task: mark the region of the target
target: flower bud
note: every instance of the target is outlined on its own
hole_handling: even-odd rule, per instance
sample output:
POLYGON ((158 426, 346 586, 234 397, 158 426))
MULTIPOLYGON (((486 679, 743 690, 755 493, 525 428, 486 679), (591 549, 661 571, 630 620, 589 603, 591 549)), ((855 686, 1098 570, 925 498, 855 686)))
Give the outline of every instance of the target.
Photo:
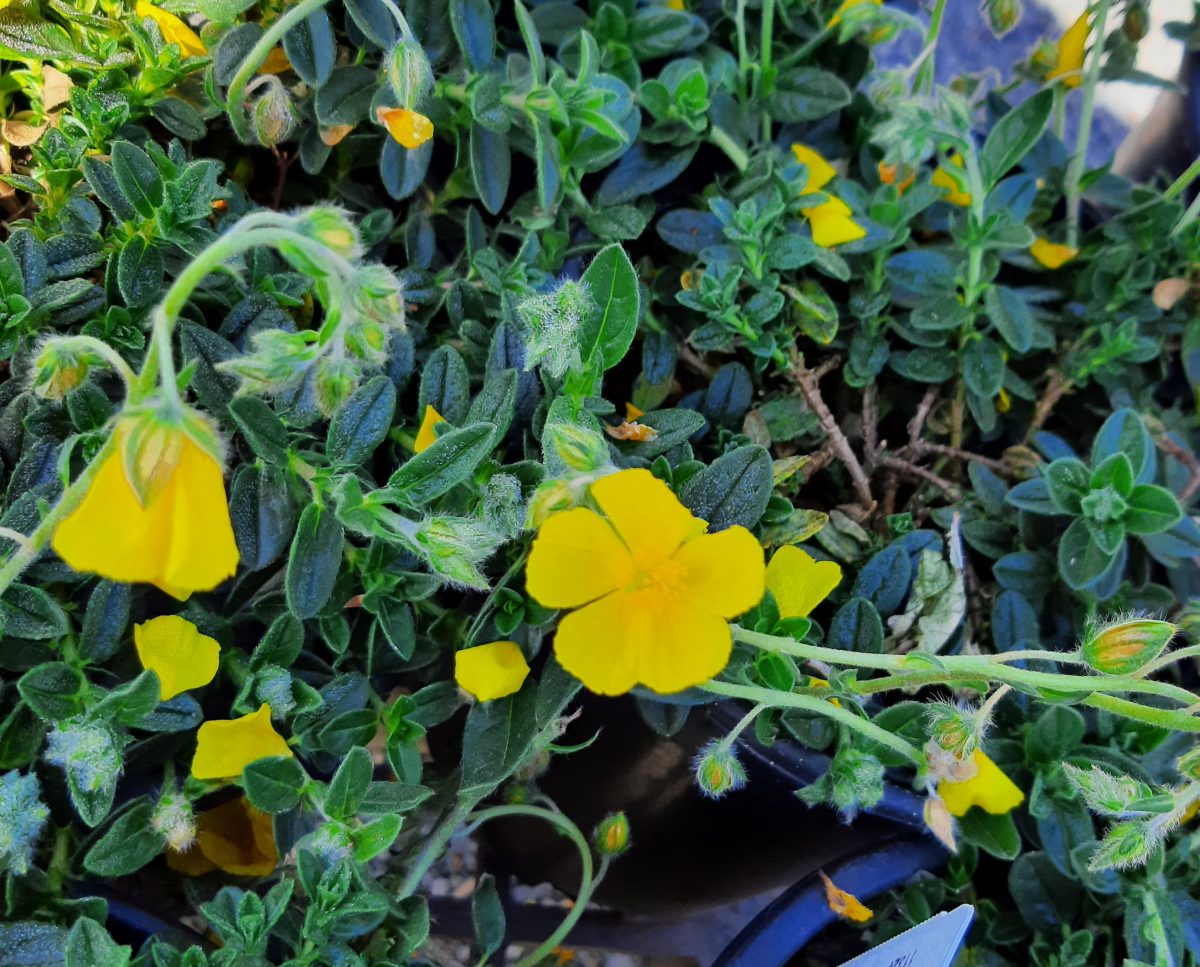
POLYGON ((64 769, 71 789, 84 793, 97 793, 114 787, 123 764, 122 751, 129 739, 125 736, 119 736, 104 724, 90 721, 81 715, 57 723, 47 738, 44 760, 64 769))
POLYGON ((929 706, 927 711, 930 721, 931 742, 941 750, 950 753, 957 759, 969 759, 978 745, 979 739, 978 723, 973 715, 950 704, 936 703, 929 706))
POLYGON ((430 518, 420 524, 414 535, 415 547, 432 570, 454 585, 484 589, 488 588, 488 581, 477 567, 494 552, 503 539, 479 521, 467 518, 440 516, 430 518))
POLYGON ((387 62, 387 76, 389 85, 398 102, 403 106, 411 108, 418 105, 432 86, 433 76, 429 60, 422 46, 414 39, 400 39, 390 51, 387 62))
POLYGON ((50 339, 43 344, 34 362, 32 388, 35 394, 42 398, 57 401, 61 400, 71 391, 83 384, 94 361, 92 354, 72 346, 69 340, 50 339))
POLYGON ((287 139, 293 128, 296 116, 291 97, 282 83, 272 76, 266 92, 255 101, 252 112, 254 129, 260 143, 266 147, 272 147, 287 139))
POLYGON ((1127 6, 1123 23, 1123 31, 1132 42, 1137 43, 1145 37, 1148 31, 1148 12, 1146 4, 1139 2, 1131 2, 1127 6))
POLYGON ((940 842, 953 852, 958 851, 954 831, 954 818, 940 798, 932 796, 925 801, 923 813, 924 824, 940 842))
POLYGON ((332 416, 350 398, 357 386, 360 374, 358 367, 352 360, 323 357, 316 366, 314 384, 316 403, 321 412, 327 417, 332 416))
POLYGON ((701 749, 694 761, 694 771, 697 784, 700 790, 704 795, 714 799, 722 798, 727 792, 736 790, 745 785, 746 778, 745 770, 730 747, 721 740, 714 740, 701 749))
POLYGON ((602 436, 584 426, 568 423, 554 423, 546 426, 543 433, 543 447, 566 467, 579 473, 592 473, 610 463, 608 445, 602 436))
POLYGON ((1187 752, 1180 756, 1176 763, 1177 770, 1183 775, 1194 780, 1200 781, 1200 745, 1196 745, 1187 752))
POLYGON ((1093 668, 1106 674, 1127 675, 1134 673, 1161 654, 1178 630, 1178 626, 1169 622, 1146 618, 1131 618, 1100 625, 1089 630, 1080 649, 1081 657, 1093 668))
POLYGON ((985 0, 983 7, 983 13, 993 34, 998 37, 1002 37, 1020 22, 1022 11, 1020 0, 985 0))
POLYGON ((573 508, 576 502, 574 491, 564 480, 549 480, 539 484, 530 500, 525 522, 526 529, 537 530, 551 514, 573 508))
POLYGON ((361 244, 358 232, 348 215, 342 209, 326 205, 308 208, 295 217, 295 228, 301 233, 328 248, 344 258, 352 260, 360 256, 361 244))
POLYGON ((627 851, 630 845, 630 828, 628 820, 624 812, 617 812, 608 815, 596 825, 592 835, 592 840, 596 850, 601 856, 616 857, 627 851))
POLYGON ((0 871, 9 870, 19 876, 29 872, 38 838, 49 817, 49 811, 40 798, 40 786, 36 775, 23 775, 15 769, 0 775, 0 871))
POLYGON ((172 787, 164 789, 152 815, 151 822, 152 829, 162 837, 170 848, 178 852, 186 852, 194 843, 196 836, 196 824, 191 802, 178 790, 172 787))

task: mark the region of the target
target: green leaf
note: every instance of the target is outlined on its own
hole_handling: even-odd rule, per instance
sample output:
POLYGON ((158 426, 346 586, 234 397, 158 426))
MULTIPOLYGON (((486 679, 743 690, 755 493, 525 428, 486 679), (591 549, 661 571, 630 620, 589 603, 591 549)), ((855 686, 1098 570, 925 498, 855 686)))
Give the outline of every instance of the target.
POLYGON ((534 122, 534 148, 536 164, 536 182, 538 202, 543 213, 548 216, 552 213, 562 185, 562 168, 561 151, 558 140, 554 137, 547 118, 539 116, 534 122))
POLYGON ((1047 466, 1044 475, 1049 496, 1058 510, 1063 513, 1077 515, 1081 513, 1081 499, 1089 490, 1089 473, 1082 461, 1072 457, 1064 457, 1055 460, 1047 466))
POLYGON ((1021 853, 1021 838, 1011 814, 994 815, 974 806, 958 821, 958 831, 963 840, 1000 859, 1009 860, 1015 859, 1021 853))
POLYGON ((498 214, 502 208, 508 193, 511 174, 511 154, 507 134, 492 131, 476 122, 470 126, 470 169, 476 192, 485 209, 491 214, 498 214))
POLYGON ((824 117, 851 103, 851 91, 843 81, 834 74, 811 67, 800 67, 786 72, 778 78, 775 88, 768 97, 767 106, 768 113, 776 120, 787 123, 811 121, 824 117))
POLYGON ((292 613, 302 619, 314 618, 329 600, 341 565, 344 543, 344 530, 331 511, 316 503, 307 506, 301 515, 297 530, 291 546, 286 574, 285 587, 288 606, 292 613))
POLYGON ((140 214, 146 217, 154 216, 161 207, 165 196, 164 182, 157 167, 146 152, 131 142, 119 140, 113 143, 111 151, 113 174, 124 196, 140 214))
POLYGON ((985 142, 981 154, 985 178, 993 185, 1024 158, 1040 137, 1044 130, 1054 102, 1054 91, 1047 88, 1029 98, 1006 114, 994 125, 985 142))
POLYGON ((1169 529, 1182 519, 1183 511, 1175 497, 1165 488, 1154 485, 1141 484, 1132 488, 1127 498, 1128 508, 1123 521, 1126 529, 1132 534, 1143 535, 1157 534, 1169 529))
POLYGON ((838 609, 830 624, 826 642, 829 647, 864 653, 882 653, 884 637, 882 621, 876 607, 864 597, 853 597, 838 609))
POLYGON ((485 961, 500 948, 504 940, 506 921, 505 914, 492 874, 486 873, 480 877, 472 898, 472 919, 477 946, 480 950, 480 956, 485 961))
POLYGON ((42 719, 49 722, 57 721, 78 713, 81 709, 81 696, 84 685, 83 677, 79 672, 64 662, 46 662, 29 669, 17 682, 17 690, 28 706, 42 719))
POLYGON ((289 440, 286 428, 269 404, 258 396, 246 394, 234 398, 230 403, 228 409, 231 416, 249 443, 255 455, 276 465, 285 466, 288 461, 289 440))
POLYGON ((262 811, 273 814, 288 812, 299 804, 301 793, 308 779, 304 770, 295 758, 287 756, 271 756, 253 761, 244 768, 242 776, 242 785, 251 804, 262 811))
POLYGON ((325 10, 317 10, 287 32, 283 39, 283 49, 293 67, 309 87, 320 88, 328 79, 336 62, 336 42, 330 20, 325 10))
POLYGON ((117 263, 117 282, 120 293, 130 307, 144 307, 161 296, 164 268, 163 260, 160 250, 140 236, 134 236, 121 248, 117 263))
POLYGON ((87 917, 81 917, 74 923, 68 936, 64 960, 64 967, 125 967, 131 962, 132 947, 118 945, 101 925, 87 917))
POLYGON ((161 853, 165 845, 161 836, 152 830, 153 806, 148 800, 141 799, 119 816, 88 852, 84 858, 83 865, 86 870, 96 876, 113 877, 128 875, 143 867, 161 853))
POLYGON ((711 533, 736 525, 751 528, 757 525, 771 496, 774 484, 771 457, 766 449, 754 444, 729 451, 687 480, 681 490, 680 499, 696 516, 709 523, 711 533))
POLYGON ((1005 365, 1002 351, 999 345, 990 339, 974 339, 966 347, 961 356, 961 363, 965 383, 971 391, 986 399, 993 399, 999 391, 1003 383, 1005 365))
POLYGON ((357 862, 364 863, 384 852, 395 842, 403 823, 402 817, 395 815, 383 815, 354 829, 351 834, 354 845, 354 855, 357 862))
POLYGON ((101 580, 96 586, 89 598, 85 612, 79 646, 80 657, 89 662, 98 663, 105 661, 115 653, 128 625, 131 609, 132 591, 129 585, 101 580))
POLYGON ((491 446, 493 448, 501 444, 511 425, 515 414, 519 381, 519 375, 516 369, 497 370, 489 375, 480 391, 472 402, 467 418, 469 423, 491 423, 495 428, 492 435, 491 446))
POLYGON ((474 705, 469 713, 463 735, 462 774, 458 796, 464 801, 472 801, 488 794, 511 775, 528 754, 535 734, 535 707, 537 700, 537 684, 529 679, 518 693, 507 697, 474 705))
POLYGON ((1054 706, 1043 711, 1026 734, 1025 741, 1025 751, 1028 758, 1036 762, 1053 762, 1060 761, 1073 752, 1082 740, 1086 730, 1085 720, 1077 710, 1063 706, 1054 706))
POLYGON ((370 783, 359 803, 358 810, 361 815, 375 815, 387 813, 403 814, 412 811, 432 796, 434 791, 423 786, 400 782, 375 781, 370 783))
POLYGON ((12 584, 0 599, 0 629, 5 636, 34 640, 45 640, 61 637, 69 633, 71 628, 70 622, 65 612, 55 599, 45 590, 22 584, 12 584))
POLYGON ((338 411, 330 422, 327 439, 327 454, 334 463, 346 466, 356 466, 364 462, 385 439, 392 424, 397 396, 394 384, 387 376, 379 375, 364 383, 338 411))
POLYGON ((1134 483, 1134 471, 1128 457, 1123 453, 1116 453, 1105 459, 1091 474, 1088 484, 1089 490, 1099 490, 1111 486, 1121 497, 1128 498, 1132 491, 1134 483))
POLYGON ((1043 852, 1030 852, 1018 856, 1009 870, 1008 882, 1010 894, 1027 924, 1040 931, 1058 931, 1062 924, 1072 922, 1077 914, 1080 902, 1080 887, 1076 882, 1061 873, 1043 852))
POLYGON ((432 406, 450 424, 460 424, 466 419, 470 403, 469 377, 462 356, 451 346, 445 345, 440 347, 431 354, 422 372, 420 384, 417 416, 419 420, 423 418, 427 406, 432 406))
POLYGON ((1025 299, 1016 291, 1008 287, 996 284, 988 287, 985 294, 985 306, 989 318, 1000 335, 1011 348, 1021 353, 1028 352, 1032 347, 1034 324, 1033 319, 1025 299))
POLYGON ((326 814, 333 819, 347 821, 356 815, 365 794, 370 784, 373 770, 370 752, 365 747, 352 748, 343 759, 331 780, 326 793, 323 807, 326 814))
POLYGON ((1083 589, 1104 574, 1113 561, 1115 554, 1104 551, 1093 538, 1085 520, 1077 517, 1070 525, 1060 541, 1058 551, 1058 564, 1060 573, 1065 583, 1074 590, 1083 589))
POLYGON ((427 449, 411 458, 394 473, 385 488, 387 496, 416 507, 423 506, 469 477, 492 449, 492 439, 496 428, 490 423, 476 423, 444 433, 427 449))
POLYGON ((487 0, 451 0, 449 7, 450 22, 456 40, 467 62, 474 73, 481 73, 493 62, 496 45, 496 27, 491 3, 487 0))

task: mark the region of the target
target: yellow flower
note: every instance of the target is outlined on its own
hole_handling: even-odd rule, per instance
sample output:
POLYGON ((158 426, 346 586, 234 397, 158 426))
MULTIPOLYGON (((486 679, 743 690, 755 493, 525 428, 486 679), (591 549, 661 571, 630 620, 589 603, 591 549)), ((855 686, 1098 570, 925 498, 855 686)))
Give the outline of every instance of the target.
POLYGON ((766 570, 765 584, 775 600, 781 619, 806 616, 837 587, 842 578, 842 570, 837 563, 830 561, 817 562, 807 553, 798 547, 789 545, 779 548, 773 556, 766 570))
POLYGON ((437 436, 435 429, 438 425, 447 422, 432 405, 427 404, 421 425, 414 443, 414 453, 421 453, 436 442, 437 436))
POLYGON ((277 75, 285 72, 293 68, 290 61, 282 47, 274 47, 270 52, 256 72, 261 75, 277 75))
POLYGON ((197 818, 197 840, 193 847, 185 852, 168 849, 165 860, 170 868, 190 876, 199 876, 217 869, 239 876, 265 876, 274 871, 278 861, 278 852, 274 837, 272 816, 254 808, 243 795, 199 814, 197 818))
POLYGON ((1030 248, 1030 253, 1040 264, 1049 269, 1054 270, 1059 268, 1076 257, 1079 253, 1079 249, 1063 244, 1055 243, 1044 237, 1038 237, 1030 248))
POLYGON ((488 701, 504 697, 519 691, 530 671, 529 667, 519 646, 513 641, 497 641, 458 651, 455 655, 455 679, 458 685, 480 701, 488 701))
POLYGON ((842 22, 842 14, 852 8, 868 3, 872 3, 876 5, 881 5, 882 0, 843 0, 828 23, 827 29, 832 29, 842 22))
POLYGON ((670 9, 678 11, 682 11, 686 10, 686 6, 684 0, 666 0, 666 6, 670 9))
POLYGON ((179 17, 144 0, 137 1, 134 14, 141 19, 150 18, 156 23, 166 42, 177 44, 183 57, 207 56, 207 49, 198 35, 179 17))
POLYGON ((824 887, 828 907, 839 917, 856 923, 865 923, 873 917, 873 911, 860 902, 855 896, 837 887, 829 877, 822 871, 818 871, 824 887))
POLYGON ((680 277, 680 285, 682 290, 688 291, 694 288, 697 282, 697 274, 692 270, 685 270, 680 277))
POLYGON ((206 685, 215 677, 218 667, 220 647, 216 640, 201 633, 193 623, 177 615, 166 615, 134 626, 134 644, 143 667, 156 673, 160 682, 160 699, 165 701, 183 692, 206 685))
POLYGON ((245 766, 261 758, 275 756, 293 756, 291 750, 284 739, 275 730, 272 724, 270 706, 264 702, 258 711, 232 720, 213 720, 202 723, 197 732, 197 747, 192 766, 192 775, 201 780, 227 779, 240 777, 245 766))
POLYGON ((805 187, 805 191, 819 191, 835 177, 837 173, 833 166, 817 151, 801 143, 792 143, 791 150, 797 162, 804 165, 808 172, 808 180, 805 187))
POLYGON ((163 430, 162 460, 146 478, 152 485, 144 505, 130 483, 122 453, 128 427, 117 426, 117 446, 103 462, 80 504, 69 514, 54 534, 51 545, 63 560, 76 571, 97 573, 107 579, 127 583, 152 583, 181 601, 196 591, 209 591, 234 574, 239 557, 231 525, 223 480, 223 467, 179 427, 163 430))
POLYGON ((830 248, 865 237, 868 232, 853 220, 851 209, 839 199, 831 196, 829 201, 815 207, 800 210, 808 218, 814 244, 826 248, 830 248))
POLYGON ((763 597, 765 573, 761 547, 749 531, 737 525, 712 535, 678 500, 669 488, 645 469, 628 469, 601 479, 591 486, 591 495, 608 519, 584 507, 553 514, 544 522, 533 544, 525 574, 528 593, 545 608, 577 609, 561 620, 553 645, 560 664, 594 692, 611 695, 626 693, 638 682, 661 694, 673 693, 701 683, 720 672, 728 661, 733 643, 727 621, 754 606, 763 597))
POLYGON ((1082 81, 1082 68, 1084 63, 1086 46, 1090 28, 1087 10, 1064 32, 1058 43, 1058 57, 1056 67, 1047 74, 1047 80, 1063 79, 1064 86, 1071 88, 1078 87, 1082 81))
POLYGON ((1024 793, 995 764, 981 749, 975 749, 972 759, 977 771, 974 775, 961 781, 942 780, 938 785, 938 794, 950 813, 957 817, 963 817, 972 806, 978 806, 990 814, 1007 814, 1024 800, 1024 793))
MULTIPOLYGON (((969 207, 973 200, 971 193, 962 190, 954 179, 944 166, 939 166, 932 176, 931 183, 935 186, 945 189, 944 200, 961 207, 969 207)), ((949 159, 950 163, 960 169, 964 167, 964 161, 961 155, 956 152, 949 159)))
POLYGON ((998 392, 996 403, 996 408, 999 413, 1003 414, 1009 412, 1012 404, 1011 395, 1003 386, 998 392))
POLYGON ((393 139, 408 149, 418 148, 429 140, 434 132, 434 127, 429 118, 417 112, 404 108, 387 108, 379 107, 376 112, 377 120, 386 127, 393 139))

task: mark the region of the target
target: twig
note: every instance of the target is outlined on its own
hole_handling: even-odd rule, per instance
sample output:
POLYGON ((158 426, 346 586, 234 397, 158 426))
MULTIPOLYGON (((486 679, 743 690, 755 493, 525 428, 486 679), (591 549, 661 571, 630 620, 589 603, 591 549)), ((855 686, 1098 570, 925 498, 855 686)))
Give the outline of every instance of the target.
POLYGON ((922 440, 915 443, 897 453, 913 452, 917 455, 931 452, 951 457, 978 463, 985 466, 999 474, 1007 474, 1011 472, 1004 461, 992 458, 963 449, 922 440))
POLYGON ((937 386, 930 386, 925 393, 908 427, 909 433, 910 445, 915 445, 919 442, 924 425, 932 408, 938 397, 939 391, 937 386))
POLYGON ((879 461, 879 466, 894 470, 899 473, 925 480, 941 489, 945 494, 953 500, 958 500, 962 498, 962 490, 955 484, 925 468, 919 466, 907 460, 896 457, 889 457, 879 461))
POLYGON ((1034 414, 1023 440, 1023 444, 1028 444, 1031 439, 1041 428, 1054 408, 1064 395, 1070 392, 1073 387, 1072 380, 1064 379, 1058 370, 1051 370, 1045 392, 1036 405, 1034 414))
POLYGON ((1165 435, 1155 441, 1160 450, 1184 464, 1190 471, 1189 479, 1179 494, 1179 499, 1182 504, 1187 504, 1200 488, 1200 459, 1191 451, 1181 446, 1169 437, 1165 435))
POLYGON ((870 383, 865 388, 863 394, 862 414, 864 445, 867 459, 869 463, 874 461, 878 451, 878 420, 876 388, 876 384, 870 383))
POLYGON ((790 351, 790 362, 789 373, 808 406, 815 414, 837 456, 846 467, 865 515, 871 513, 876 505, 867 475, 832 413, 824 401, 818 386, 819 378, 841 364, 841 357, 832 357, 814 371, 807 368, 801 355, 793 346, 790 351))
POLYGON ((692 346, 685 342, 680 345, 679 354, 680 360, 700 375, 707 377, 711 377, 715 371, 713 367, 709 366, 695 350, 692 346))

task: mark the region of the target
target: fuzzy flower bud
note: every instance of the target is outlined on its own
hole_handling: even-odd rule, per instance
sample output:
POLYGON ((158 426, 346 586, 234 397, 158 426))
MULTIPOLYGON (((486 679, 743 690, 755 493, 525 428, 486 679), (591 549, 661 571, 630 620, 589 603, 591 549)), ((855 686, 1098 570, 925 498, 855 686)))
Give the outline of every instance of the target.
POLYGON ((38 838, 49 816, 49 810, 41 801, 39 783, 35 775, 24 775, 14 769, 0 776, 0 870, 10 870, 20 876, 29 871, 38 838))
POLYGON ((587 287, 578 281, 566 280, 551 292, 527 298, 518 305, 518 313, 525 326, 526 368, 531 369, 539 365, 552 377, 558 378, 581 363, 579 341, 583 324, 596 305, 587 287))
POLYGON ((63 768, 72 787, 84 793, 95 793, 114 786, 122 765, 122 751, 128 739, 116 735, 105 725, 89 721, 80 716, 58 722, 48 736, 44 759, 63 768))
POLYGON ((43 344, 33 364, 32 388, 35 394, 44 399, 56 401, 62 400, 68 393, 84 383, 95 360, 93 355, 72 345, 70 341, 50 339, 43 344))
POLYGON ((161 836, 170 848, 178 852, 186 852, 194 843, 196 836, 196 825, 194 813, 190 802, 177 788, 165 788, 152 814, 151 825, 153 830, 161 836))
POLYGON ((969 759, 979 743, 979 724, 975 716, 969 712, 947 703, 934 703, 928 707, 927 712, 930 722, 931 741, 939 750, 947 752, 959 759, 969 759))
POLYGON ((597 824, 592 835, 592 841, 597 851, 601 856, 616 857, 627 851, 630 845, 630 825, 624 812, 617 812, 608 815, 597 824))
POLYGON ((348 214, 339 208, 326 205, 305 209, 294 217, 296 230, 348 260, 357 259, 361 254, 361 244, 359 234, 348 214))
POLYGON ((1177 632, 1179 627, 1169 622, 1146 618, 1130 618, 1100 624, 1089 628, 1080 649, 1081 657, 1093 668, 1105 674, 1120 675, 1132 674, 1160 655, 1177 632))
POLYGON ((282 83, 275 77, 263 78, 267 81, 265 93, 255 101, 252 111, 254 130, 261 145, 271 147, 287 139, 295 124, 296 114, 290 95, 282 83))
POLYGON ((342 358, 322 357, 317 364, 314 375, 315 398, 318 407, 325 417, 331 416, 346 403, 356 388, 361 374, 358 366, 351 359, 342 358))
POLYGON ((538 485, 530 500, 526 516, 525 527, 531 530, 539 528, 551 514, 572 508, 576 502, 575 494, 569 484, 561 480, 548 480, 538 485))
POLYGON ((1022 8, 1020 0, 984 0, 983 13, 990 28, 995 36, 1002 37, 1012 29, 1020 22, 1022 14, 1022 8))
POLYGON ((584 426, 568 423, 554 423, 546 426, 543 435, 543 446, 548 456, 554 457, 565 467, 580 473, 591 473, 610 464, 608 445, 602 436, 584 426))
POLYGON ((709 798, 717 799, 744 786, 747 778, 745 771, 732 749, 721 740, 713 740, 701 749, 693 763, 696 782, 701 792, 709 798))
POLYGON ((1196 745, 1187 752, 1180 756, 1176 763, 1176 767, 1179 772, 1191 779, 1200 781, 1200 745, 1196 745))
POLYGON ((407 38, 398 41, 389 53, 387 63, 387 77, 390 88, 401 105, 409 108, 418 107, 433 84, 433 74, 429 60, 422 46, 415 39, 407 38))
POLYGON ((473 519, 441 516, 430 518, 420 524, 414 536, 416 549, 425 559, 431 569, 453 584, 481 589, 488 587, 487 580, 477 566, 492 555, 503 539, 481 522, 473 519))

